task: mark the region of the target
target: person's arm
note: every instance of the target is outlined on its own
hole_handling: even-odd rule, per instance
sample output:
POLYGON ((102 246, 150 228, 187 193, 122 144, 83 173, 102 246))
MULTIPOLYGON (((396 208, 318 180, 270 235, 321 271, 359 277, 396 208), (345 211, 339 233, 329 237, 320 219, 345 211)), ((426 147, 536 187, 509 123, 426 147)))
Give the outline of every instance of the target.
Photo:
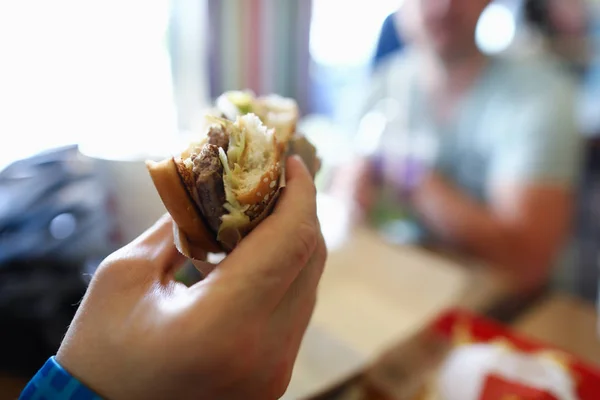
POLYGON ((316 302, 317 289, 327 253, 316 213, 316 189, 309 172, 299 159, 293 157, 288 160, 286 170, 286 187, 272 214, 260 224, 213 270, 201 281, 189 287, 175 281, 174 275, 185 259, 175 247, 172 221, 168 215, 136 239, 104 260, 96 272, 56 355, 49 366, 43 367, 22 394, 22 399, 95 399, 97 395, 109 399, 145 399, 190 398, 201 399, 248 398, 277 399, 283 395, 290 380, 294 363, 316 302), (75 397, 74 390, 82 391, 82 397, 75 397), (68 384, 68 389, 54 390, 68 384))
POLYGON ((520 277, 524 284, 538 284, 547 274, 547 270, 556 254, 569 229, 573 205, 573 194, 571 190, 563 187, 544 185, 514 185, 508 184, 495 188, 491 204, 485 206, 475 201, 437 175, 433 173, 422 185, 415 196, 415 207, 430 228, 443 238, 477 257, 499 266, 518 269, 520 277))
POLYGON ((533 285, 540 283, 547 277, 552 262, 569 232, 579 165, 580 141, 576 126, 573 109, 574 103, 571 88, 563 83, 549 86, 546 92, 540 92, 522 104, 511 125, 511 129, 494 150, 487 179, 488 183, 487 203, 482 205, 434 172, 424 180, 414 195, 414 206, 425 222, 435 233, 472 254, 497 265, 517 270, 524 284, 533 285))

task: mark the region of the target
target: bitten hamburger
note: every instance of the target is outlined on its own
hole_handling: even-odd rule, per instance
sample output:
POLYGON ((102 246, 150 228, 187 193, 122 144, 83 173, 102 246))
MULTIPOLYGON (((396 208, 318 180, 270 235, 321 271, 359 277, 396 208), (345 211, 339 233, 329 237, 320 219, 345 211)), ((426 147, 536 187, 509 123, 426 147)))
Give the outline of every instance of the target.
POLYGON ((274 95, 256 98, 251 92, 226 92, 216 101, 216 108, 210 111, 206 117, 208 123, 204 137, 200 141, 193 143, 179 155, 159 162, 147 162, 147 166, 155 186, 167 210, 171 214, 176 226, 176 241, 180 251, 189 257, 191 248, 198 248, 210 252, 229 252, 255 227, 271 212, 285 183, 285 160, 288 155, 295 153, 302 157, 314 176, 319 166, 315 148, 301 135, 296 132, 298 108, 294 100, 274 95))

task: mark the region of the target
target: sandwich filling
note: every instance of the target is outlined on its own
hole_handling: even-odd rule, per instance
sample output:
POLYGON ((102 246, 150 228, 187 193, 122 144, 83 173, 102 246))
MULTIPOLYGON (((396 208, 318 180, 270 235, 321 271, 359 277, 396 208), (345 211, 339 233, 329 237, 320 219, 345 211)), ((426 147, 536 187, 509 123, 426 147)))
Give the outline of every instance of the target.
POLYGON ((194 200, 205 219, 207 224, 217 235, 218 240, 221 230, 242 226, 259 217, 269 204, 269 200, 277 189, 279 181, 279 158, 273 129, 268 129, 254 113, 236 117, 235 121, 213 116, 208 117, 212 123, 208 130, 205 141, 189 151, 189 157, 182 160, 185 167, 192 170, 195 183, 195 188, 188 188, 194 200))

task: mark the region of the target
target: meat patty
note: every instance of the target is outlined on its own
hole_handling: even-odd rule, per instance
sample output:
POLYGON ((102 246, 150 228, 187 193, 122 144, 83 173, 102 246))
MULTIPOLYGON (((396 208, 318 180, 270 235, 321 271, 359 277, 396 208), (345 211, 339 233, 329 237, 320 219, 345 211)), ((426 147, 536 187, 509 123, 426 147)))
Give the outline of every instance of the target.
POLYGON ((208 143, 212 145, 217 146, 223 148, 227 153, 229 141, 229 134, 223 126, 219 125, 214 125, 209 128, 208 135, 208 143))
POLYGON ((220 217, 225 213, 224 204, 226 200, 223 179, 223 167, 219 158, 219 146, 209 143, 204 146, 201 152, 193 161, 193 171, 196 178, 196 189, 198 197, 200 210, 204 216, 210 228, 216 233, 220 225, 220 217))
MULTIPOLYGON (((226 198, 223 180, 223 168, 219 156, 219 147, 227 151, 229 142, 229 134, 223 126, 215 125, 210 127, 208 134, 208 143, 204 145, 202 150, 199 154, 192 156, 193 166, 193 172, 196 179, 196 190, 198 206, 207 223, 212 230, 217 234, 221 221, 221 217, 227 212, 223 206, 226 202, 226 198)), ((245 213, 252 220, 262 214, 268 204, 267 200, 250 207, 245 213)))

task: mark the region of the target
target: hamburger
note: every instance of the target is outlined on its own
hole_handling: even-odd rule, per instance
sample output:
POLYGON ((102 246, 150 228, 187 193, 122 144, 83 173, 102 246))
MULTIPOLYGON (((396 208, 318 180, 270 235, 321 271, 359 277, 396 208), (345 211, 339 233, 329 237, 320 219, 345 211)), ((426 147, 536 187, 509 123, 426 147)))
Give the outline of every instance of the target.
POLYGON ((218 98, 213 109, 207 113, 205 131, 200 140, 191 143, 182 153, 159 162, 148 161, 146 165, 160 197, 175 224, 175 237, 177 246, 182 253, 190 257, 192 248, 214 253, 229 252, 253 229, 270 214, 285 184, 285 160, 291 154, 299 154, 314 175, 319 167, 316 150, 302 135, 296 132, 296 125, 299 113, 295 100, 275 95, 256 97, 252 92, 232 91, 225 93, 218 98))

